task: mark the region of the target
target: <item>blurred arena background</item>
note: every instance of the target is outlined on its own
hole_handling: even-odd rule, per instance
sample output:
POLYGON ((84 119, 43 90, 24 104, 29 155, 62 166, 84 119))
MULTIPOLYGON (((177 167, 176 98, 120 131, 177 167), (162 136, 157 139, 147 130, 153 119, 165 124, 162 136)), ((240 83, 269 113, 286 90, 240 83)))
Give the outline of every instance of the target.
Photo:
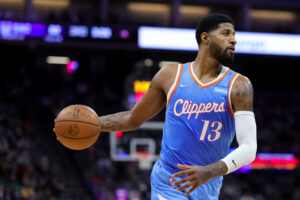
POLYGON ((235 173, 226 176, 219 200, 300 200, 300 106, 299 70, 300 62, 300 0, 162 0, 81 0, 0 0, 0 78, 0 199, 9 200, 143 200, 150 199, 150 175, 152 164, 158 154, 161 140, 161 126, 164 119, 164 111, 134 133, 102 133, 97 143, 87 150, 79 151, 72 151, 65 148, 57 141, 52 130, 55 117, 59 110, 71 104, 84 104, 90 106, 100 115, 126 110, 131 108, 147 89, 149 82, 165 61, 178 62, 187 62, 193 60, 197 53, 180 35, 166 44, 163 30, 189 34, 202 17, 210 13, 224 13, 232 17, 236 22, 237 37, 239 44, 234 65, 230 67, 249 77, 255 89, 255 111, 258 128, 258 151, 257 158, 252 164, 235 173), (167 29, 154 29, 160 26, 167 29))

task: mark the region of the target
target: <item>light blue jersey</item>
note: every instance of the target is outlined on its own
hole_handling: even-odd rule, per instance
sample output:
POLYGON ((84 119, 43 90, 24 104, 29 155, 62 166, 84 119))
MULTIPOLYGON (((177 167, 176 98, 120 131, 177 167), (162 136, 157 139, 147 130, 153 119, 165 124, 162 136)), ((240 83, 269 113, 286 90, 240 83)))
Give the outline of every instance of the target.
POLYGON ((203 84, 195 75, 193 71, 192 63, 187 63, 179 66, 175 81, 169 92, 163 136, 161 148, 160 158, 154 166, 151 177, 151 183, 153 188, 152 195, 152 199, 158 199, 157 195, 161 195, 161 199, 178 199, 217 200, 222 183, 222 177, 218 177, 209 181, 204 185, 199 187, 186 197, 182 194, 185 192, 177 192, 174 187, 170 186, 169 181, 172 174, 182 170, 177 167, 177 164, 205 166, 211 164, 220 160, 226 156, 235 134, 235 125, 229 95, 233 80, 237 77, 237 73, 224 66, 218 78, 209 83, 203 84))

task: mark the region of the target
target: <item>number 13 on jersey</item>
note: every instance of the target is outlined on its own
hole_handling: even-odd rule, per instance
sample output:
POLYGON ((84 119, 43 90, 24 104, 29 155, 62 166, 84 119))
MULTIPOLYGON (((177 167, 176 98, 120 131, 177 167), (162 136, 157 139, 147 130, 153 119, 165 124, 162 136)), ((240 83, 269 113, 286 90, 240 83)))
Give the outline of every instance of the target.
POLYGON ((218 121, 215 121, 211 123, 210 124, 210 120, 200 120, 204 123, 200 136, 200 141, 204 141, 206 139, 206 135, 207 136, 208 141, 213 142, 219 139, 221 135, 220 129, 221 130, 223 126, 223 124, 222 123, 218 121), (209 126, 212 130, 210 131, 215 133, 216 134, 211 133, 207 134, 209 126))

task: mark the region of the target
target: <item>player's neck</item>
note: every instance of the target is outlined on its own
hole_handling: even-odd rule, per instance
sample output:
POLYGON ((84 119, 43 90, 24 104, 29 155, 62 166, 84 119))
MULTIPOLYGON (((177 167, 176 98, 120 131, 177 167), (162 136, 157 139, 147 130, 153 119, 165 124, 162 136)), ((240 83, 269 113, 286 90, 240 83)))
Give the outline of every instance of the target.
POLYGON ((199 51, 197 56, 193 64, 193 69, 195 74, 200 81, 203 77, 212 78, 216 78, 219 74, 221 71, 222 67, 220 63, 208 53, 199 51))

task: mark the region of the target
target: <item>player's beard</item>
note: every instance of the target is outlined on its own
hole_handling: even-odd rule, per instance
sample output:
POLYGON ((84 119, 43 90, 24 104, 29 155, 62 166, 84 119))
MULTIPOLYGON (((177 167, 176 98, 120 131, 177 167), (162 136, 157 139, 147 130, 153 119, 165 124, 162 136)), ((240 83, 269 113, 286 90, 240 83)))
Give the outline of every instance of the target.
POLYGON ((211 42, 210 45, 210 49, 212 54, 217 61, 221 64, 225 66, 232 64, 234 60, 234 54, 230 55, 227 50, 229 49, 227 47, 222 53, 222 48, 220 46, 213 42, 211 42))

